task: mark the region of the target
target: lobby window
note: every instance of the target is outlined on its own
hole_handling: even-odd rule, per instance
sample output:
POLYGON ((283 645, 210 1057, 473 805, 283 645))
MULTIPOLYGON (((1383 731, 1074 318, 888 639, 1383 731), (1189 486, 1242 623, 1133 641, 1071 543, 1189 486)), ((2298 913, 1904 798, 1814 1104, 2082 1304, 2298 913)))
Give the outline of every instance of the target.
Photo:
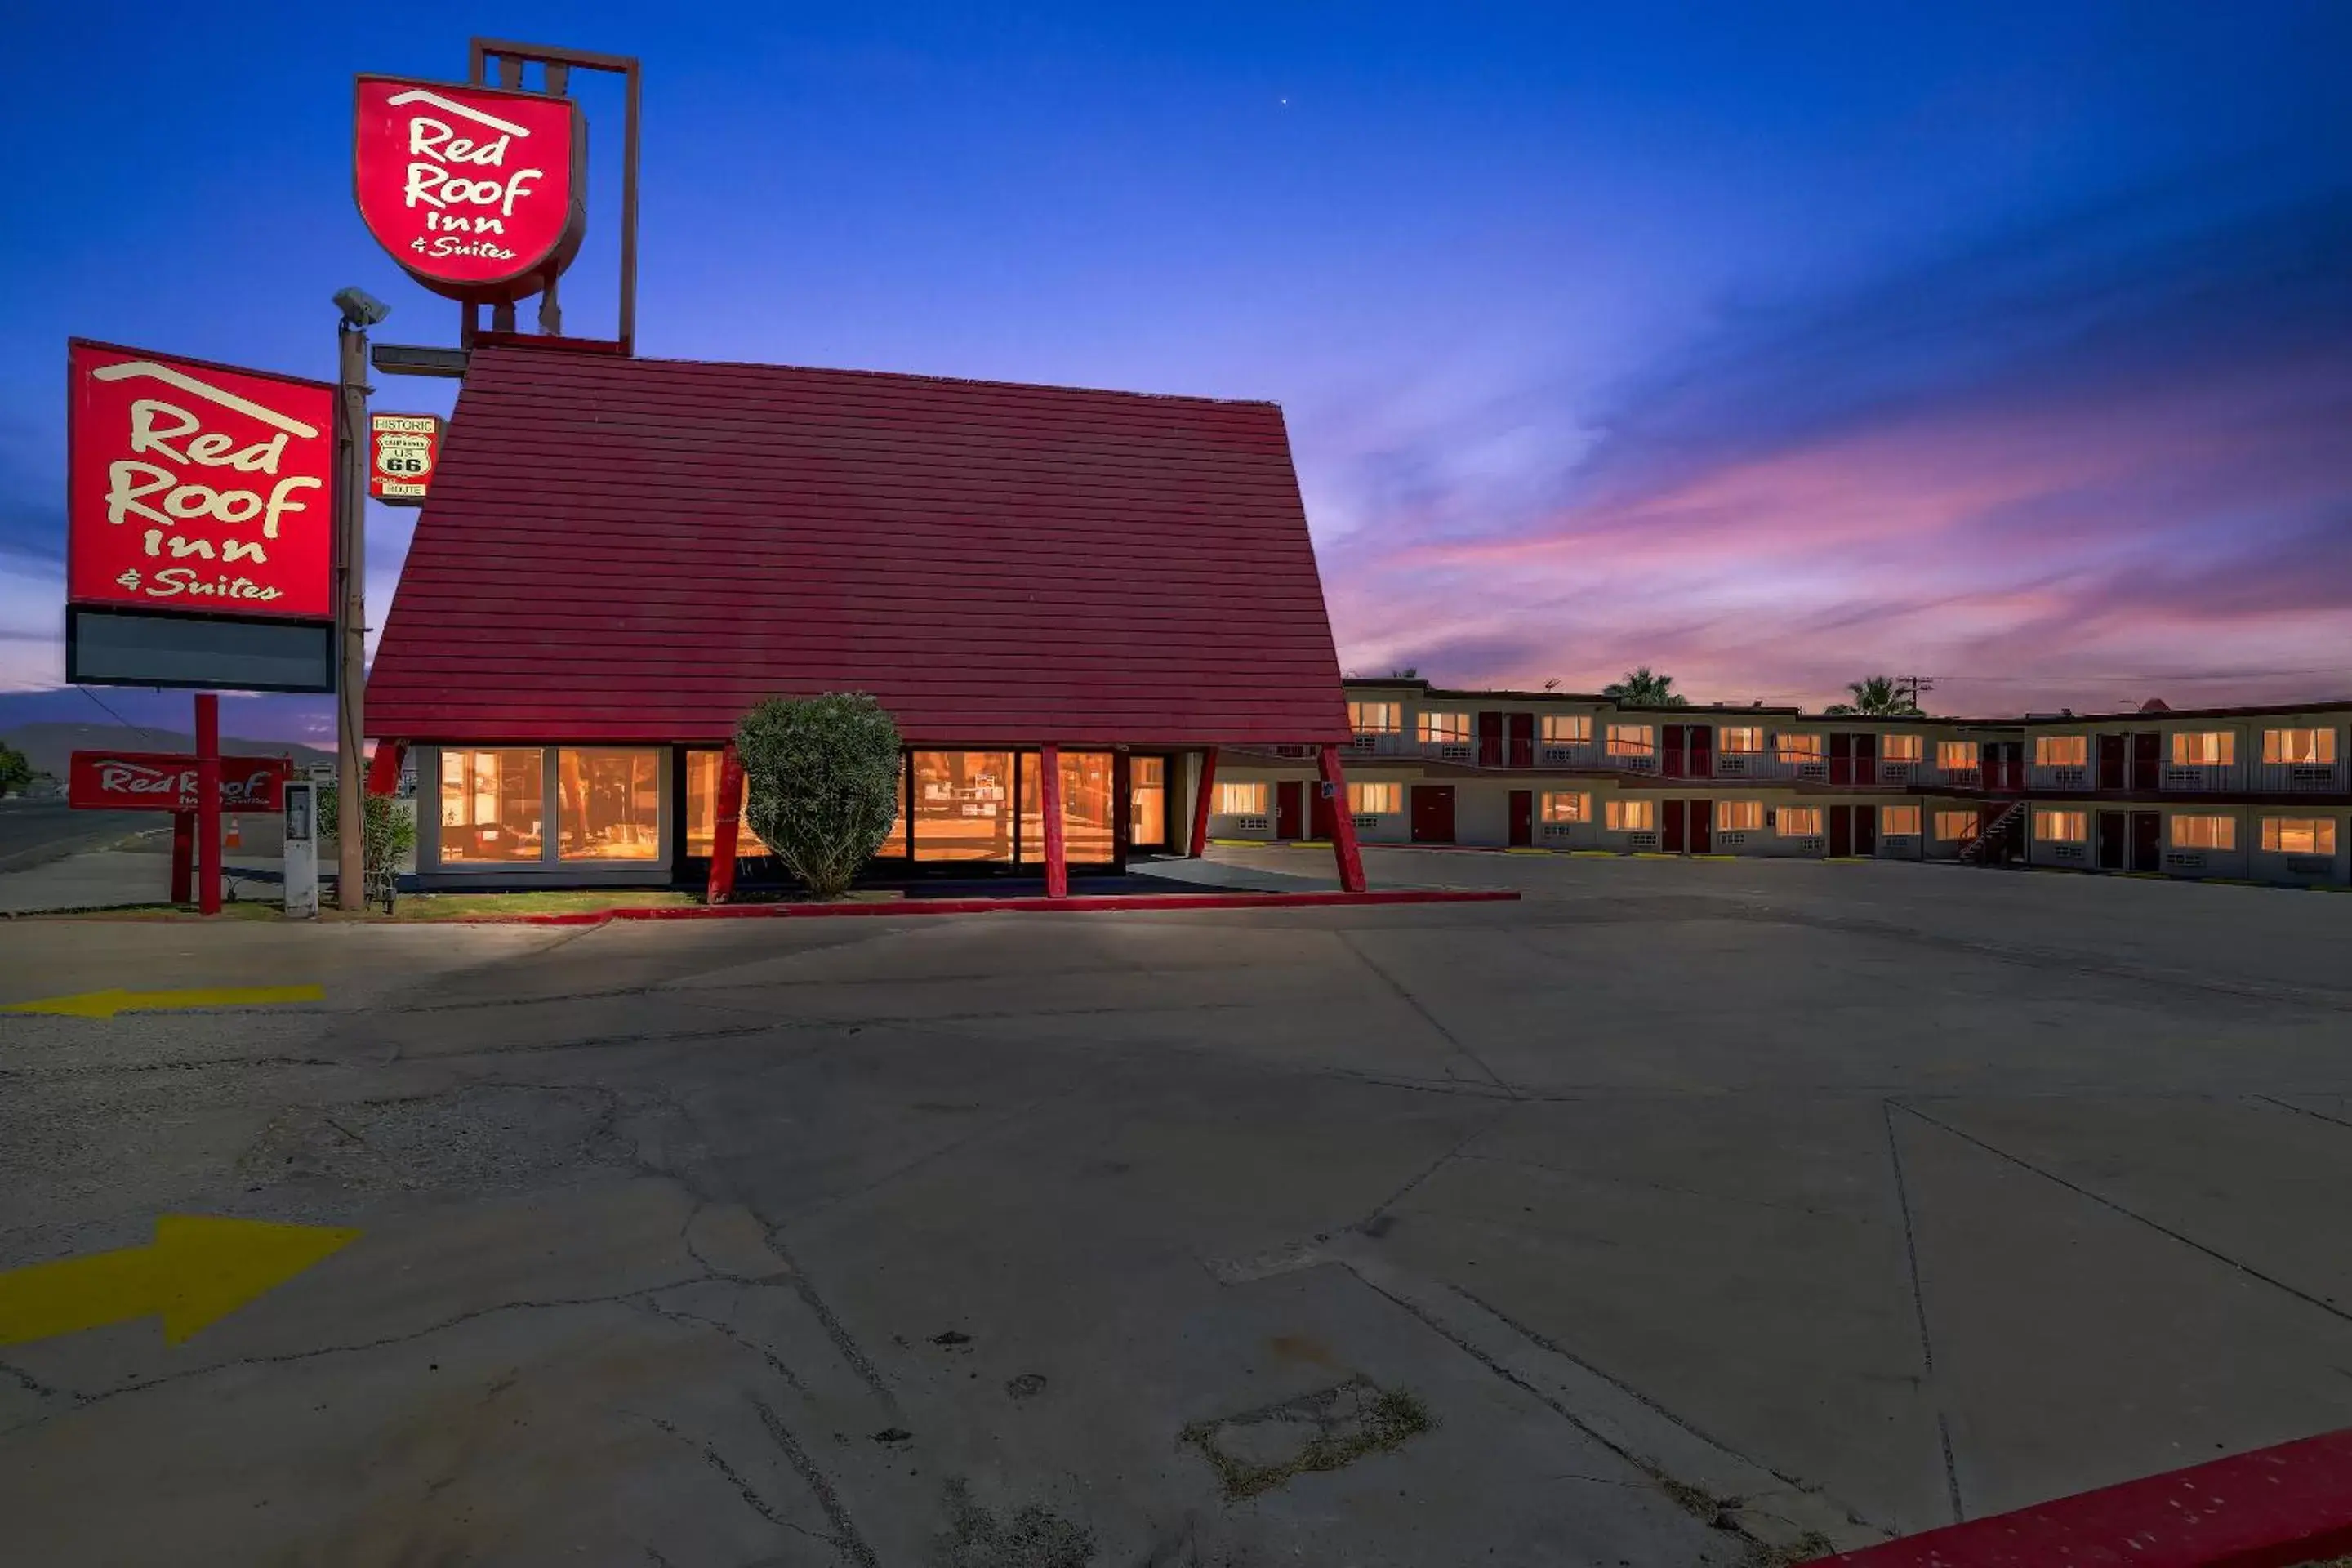
MULTIPOLYGON (((1065 752, 1059 753, 1062 822, 1066 864, 1108 864, 1115 859, 1115 758, 1110 752, 1065 752)), ((1044 865, 1046 856, 1042 798, 1042 754, 1030 752, 1019 757, 1021 819, 1020 860, 1026 864, 1044 865)))
POLYGON ((1644 724, 1610 724, 1606 731, 1606 753, 1613 757, 1649 757, 1654 754, 1654 727, 1644 724))
POLYGON ((1917 837, 1921 828, 1921 808, 1915 805, 1885 805, 1880 808, 1879 831, 1883 837, 1917 837))
MULTIPOLYGON (((704 858, 715 854, 717 804, 723 753, 717 750, 688 750, 686 754, 685 795, 681 806, 686 825, 686 855, 704 858)), ((747 815, 739 817, 736 852, 739 859, 773 853, 753 830, 747 815)), ((882 856, 903 856, 905 845, 903 767, 898 788, 899 812, 890 837, 877 852, 882 856)))
POLYGON ((2265 816, 2261 823, 2261 847, 2265 852, 2309 855, 2333 855, 2336 849, 2336 822, 2332 818, 2295 818, 2265 816))
POLYGON ((1937 742, 1937 760, 1938 768, 1946 772, 1977 771, 1980 766, 1980 744, 1973 742, 1947 741, 1937 742))
POLYGON ((1240 816, 1263 816, 1266 814, 1267 785, 1262 782, 1243 783, 1224 782, 1217 784, 1216 811, 1219 815, 1240 816))
POLYGON ((2234 732, 2223 731, 2197 732, 2177 731, 2171 735, 2171 763, 2173 766, 2190 767, 2229 766, 2234 762, 2234 732))
POLYGON ((2081 735, 2042 735, 2034 739, 2034 763, 2039 767, 2079 767, 2086 765, 2088 754, 2088 738, 2081 735))
POLYGON ((1923 738, 1916 734, 1887 733, 1881 736, 1879 758, 1884 762, 1900 763, 1916 763, 1922 760, 1924 750, 1923 738))
POLYGON ((1402 726, 1402 705, 1394 701, 1352 701, 1349 703, 1350 728, 1354 733, 1362 735, 1392 734, 1400 732, 1402 726))
POLYGON ((563 749, 558 752, 559 857, 562 859, 656 860, 662 857, 659 840, 660 769, 664 753, 657 749, 563 749))
POLYGON ((1419 716, 1418 737, 1423 743, 1467 744, 1471 737, 1470 720, 1467 712, 1437 712, 1424 711, 1419 716))
POLYGON ((1980 826, 1979 814, 1973 811, 1960 810, 1937 811, 1933 817, 1937 840, 1949 842, 1963 840, 1973 836, 1980 826))
POLYGON ((1138 755, 1129 758, 1129 843, 1137 848, 1156 848, 1165 846, 1167 836, 1167 758, 1138 755))
POLYGON ((1541 722, 1542 742, 1548 745, 1579 745, 1591 744, 1592 718, 1587 714, 1548 714, 1543 716, 1541 722))
POLYGON ((444 750, 440 754, 440 813, 439 852, 442 862, 462 864, 533 862, 543 858, 544 754, 541 748, 482 750, 444 750))
POLYGON ((1402 785, 1397 783, 1381 782, 1378 783, 1351 783, 1348 785, 1349 807, 1351 816, 1394 814, 1402 810, 1402 785))
POLYGON ((2087 837, 2087 814, 2079 810, 2037 809, 2033 814, 2033 834, 2038 840, 2055 843, 2083 843, 2087 837))
POLYGON ((1591 818, 1591 794, 1583 792, 1544 792, 1540 802, 1541 820, 1547 823, 1574 824, 1590 822, 1591 818))
POLYGON ((1654 801, 1638 799, 1610 799, 1605 804, 1605 826, 1611 831, 1646 832, 1655 830, 1654 801))
POLYGON ((2333 729, 2268 729, 2263 733, 2263 762, 2273 764, 2329 765, 2336 760, 2336 734, 2333 729))
POLYGON ((1765 749, 1765 731, 1759 727, 1731 726, 1719 729, 1717 732, 1719 752, 1724 754, 1737 754, 1754 755, 1762 753, 1765 749))
POLYGON ((2235 817, 2217 815, 2175 815, 2170 817, 2170 843, 2172 847, 2224 850, 2233 849, 2235 842, 2235 817))
POLYGON ((1012 860, 1013 755, 1006 752, 918 752, 911 754, 914 785, 911 809, 914 858, 919 861, 1012 860))
POLYGON ((1778 809, 1775 815, 1777 833, 1780 837, 1820 837, 1822 833, 1822 807, 1790 807, 1784 806, 1778 809))
POLYGON ((1799 764, 1819 763, 1822 758, 1822 737, 1818 734, 1802 734, 1782 733, 1776 737, 1777 758, 1780 763, 1799 764))
POLYGON ((1764 823, 1764 807, 1761 800, 1717 800, 1715 804, 1715 827, 1720 831, 1739 831, 1760 830, 1764 823))

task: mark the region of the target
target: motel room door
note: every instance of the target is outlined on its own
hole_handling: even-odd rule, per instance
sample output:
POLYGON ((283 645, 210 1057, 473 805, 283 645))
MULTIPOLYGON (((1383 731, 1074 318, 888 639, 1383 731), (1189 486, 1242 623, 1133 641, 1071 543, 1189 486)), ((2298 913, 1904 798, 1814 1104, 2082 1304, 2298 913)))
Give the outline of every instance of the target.
POLYGON ((1329 784, 1318 781, 1309 786, 1310 837, 1327 842, 1336 838, 1336 795, 1329 784))
POLYGON ((1667 852, 1702 855, 1711 853, 1712 802, 1707 800, 1668 800, 1661 803, 1661 849, 1667 852))
POLYGON ((2133 812, 2131 816, 2131 868, 2136 871, 2155 872, 2161 870, 2161 814, 2157 812, 2133 812))
POLYGON ((1532 713, 1514 713, 1509 716, 1509 766, 1517 770, 1534 767, 1536 721, 1532 713))
POLYGON ((1668 799, 1658 802, 1659 847, 1662 852, 1677 854, 1685 852, 1686 846, 1685 832, 1684 802, 1678 799, 1668 799))
MULTIPOLYGON (((2102 791, 2121 791, 2126 787, 2126 759, 2130 737, 2122 733, 2102 733, 2097 738, 2095 786, 2102 791)), ((2121 839, 2117 839, 2117 865, 2106 868, 2121 868, 2121 839)), ((2120 836, 2121 827, 2119 823, 2116 829, 2120 836)))
POLYGON ((1876 854, 1876 807, 1870 805, 1833 806, 1829 809, 1829 854, 1833 857, 1857 856, 1867 857, 1876 854))
POLYGON ((1304 784, 1296 780, 1277 782, 1276 788, 1275 837, 1278 839, 1292 840, 1303 837, 1303 808, 1304 784))
POLYGON ((2132 771, 2131 788, 2137 792, 2152 792, 2160 788, 2161 735, 2154 731, 2132 734, 2132 771))
POLYGON ((1501 767, 1504 761, 1505 729, 1506 715, 1497 711, 1481 711, 1477 718, 1477 763, 1481 767, 1501 767))
POLYGON ((1508 844, 1513 847, 1531 847, 1534 806, 1534 792, 1528 790, 1514 790, 1509 793, 1508 844))
MULTIPOLYGON (((2095 866, 2102 870, 2123 870, 2126 867, 2127 816, 2124 812, 2103 811, 2097 814, 2095 854, 2095 866)), ((2101 736, 2100 775, 2102 788, 2119 788, 2122 773, 2122 736, 2101 736), (2116 784, 2106 784, 2109 740, 2115 741, 2116 784)))
POLYGON ((1454 840, 1454 785, 1412 785, 1410 798, 1411 841, 1417 843, 1452 844, 1454 840))

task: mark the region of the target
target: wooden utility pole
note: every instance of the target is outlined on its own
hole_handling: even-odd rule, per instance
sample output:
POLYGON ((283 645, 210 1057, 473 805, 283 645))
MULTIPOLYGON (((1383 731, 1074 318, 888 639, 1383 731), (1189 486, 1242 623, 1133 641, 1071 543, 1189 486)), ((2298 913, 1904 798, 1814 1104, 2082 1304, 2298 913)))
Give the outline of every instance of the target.
POLYGON ((364 909, 365 798, 363 772, 364 595, 364 508, 367 475, 367 334, 347 316, 339 325, 340 372, 337 410, 340 442, 335 492, 340 643, 337 686, 338 741, 337 790, 338 830, 337 907, 352 913, 364 909))

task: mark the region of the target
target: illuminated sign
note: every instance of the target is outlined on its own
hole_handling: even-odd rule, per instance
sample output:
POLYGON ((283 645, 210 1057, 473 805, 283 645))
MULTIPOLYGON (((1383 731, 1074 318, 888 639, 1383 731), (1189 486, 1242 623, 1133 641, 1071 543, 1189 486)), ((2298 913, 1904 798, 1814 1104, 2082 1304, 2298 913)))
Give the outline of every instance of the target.
POLYGON ((333 388, 324 384, 76 340, 68 344, 68 600, 71 605, 249 616, 331 619, 333 614, 333 388))
POLYGON ((429 415, 372 414, 369 469, 369 496, 388 505, 422 505, 440 449, 444 430, 442 419, 429 415))
POLYGON ((585 121, 567 98, 478 86, 365 76, 357 79, 353 187, 359 212, 371 233, 412 277, 427 288, 456 300, 495 304, 539 292, 570 263, 584 231, 585 121))
MULTIPOLYGON (((184 754, 96 752, 74 752, 69 759, 68 805, 84 809, 194 811, 198 809, 198 760, 184 754)), ((223 810, 233 812, 276 812, 281 809, 284 785, 292 764, 285 758, 223 757, 220 762, 223 810)))

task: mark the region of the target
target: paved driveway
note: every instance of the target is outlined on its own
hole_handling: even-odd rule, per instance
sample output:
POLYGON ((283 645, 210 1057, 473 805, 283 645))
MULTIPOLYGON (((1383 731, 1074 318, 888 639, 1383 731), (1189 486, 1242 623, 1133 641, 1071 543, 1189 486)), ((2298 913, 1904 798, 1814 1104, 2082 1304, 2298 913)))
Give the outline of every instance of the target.
MULTIPOLYGON (((0 1268, 142 1246, 160 1214, 224 1215, 359 1229, 360 1238, 173 1346, 149 1318, 0 1347, 0 1557, 47 1563, 451 1563, 1114 1564, 1306 1562, 1667 1564, 1768 1561, 1811 1531, 1851 1544, 2351 1424, 2352 897, 1888 865, 1607 861, 1394 851, 1370 857, 1376 880, 1522 886, 1525 903, 1316 910, 469 929, 16 923, 0 931, 0 1001, 124 987, 320 984, 319 1006, 91 1019, 0 1015, 0 1268)), ((1253 865, 1319 873, 1306 851, 1247 851, 1253 865)))

